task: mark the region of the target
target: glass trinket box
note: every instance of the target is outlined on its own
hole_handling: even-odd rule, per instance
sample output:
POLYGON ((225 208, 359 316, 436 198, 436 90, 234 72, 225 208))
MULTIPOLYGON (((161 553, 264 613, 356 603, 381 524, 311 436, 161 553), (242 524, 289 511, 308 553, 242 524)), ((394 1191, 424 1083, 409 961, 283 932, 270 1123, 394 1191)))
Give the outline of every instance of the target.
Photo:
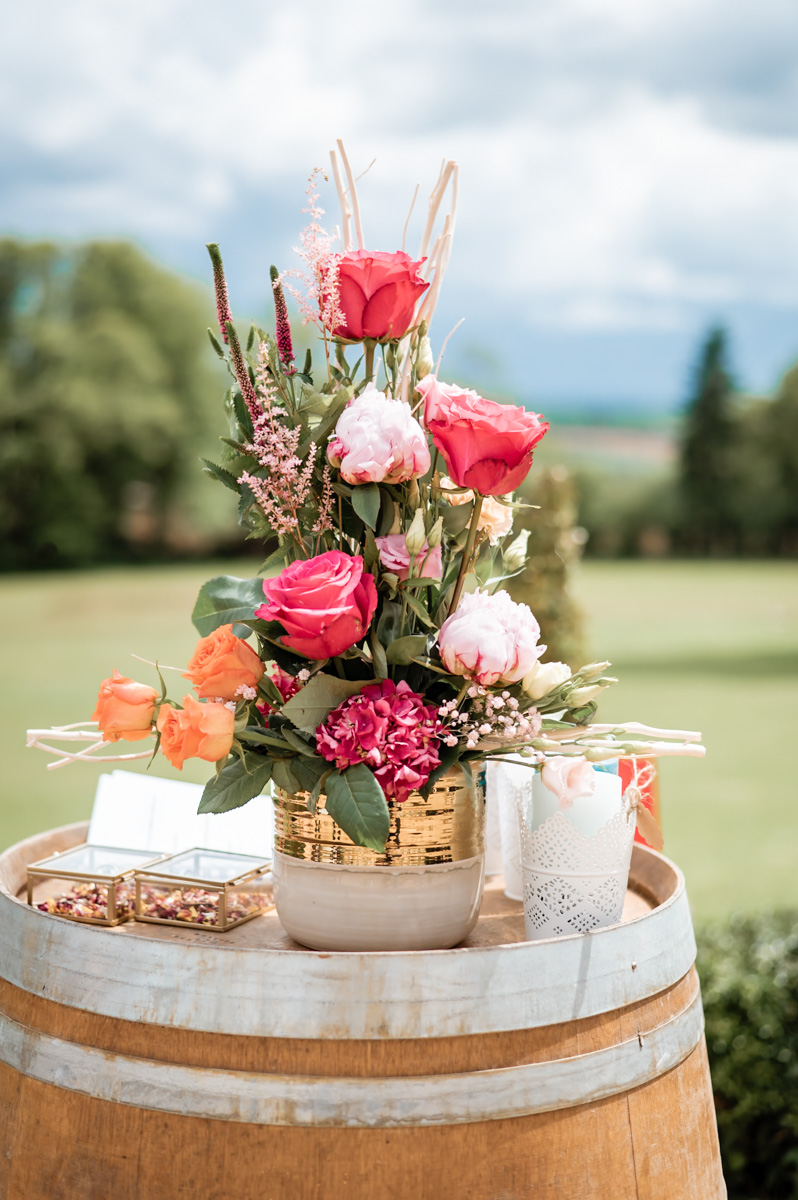
POLYGON ((43 912, 73 920, 108 926, 114 926, 133 918, 135 906, 135 890, 134 873, 137 868, 151 865, 164 856, 151 851, 84 844, 30 864, 27 871, 27 903, 43 912), (39 886, 46 880, 57 886, 45 889, 39 886))
POLYGON ((135 918, 140 921, 206 929, 216 932, 225 932, 274 908, 271 860, 221 851, 194 848, 159 860, 156 865, 137 870, 135 880, 135 918))

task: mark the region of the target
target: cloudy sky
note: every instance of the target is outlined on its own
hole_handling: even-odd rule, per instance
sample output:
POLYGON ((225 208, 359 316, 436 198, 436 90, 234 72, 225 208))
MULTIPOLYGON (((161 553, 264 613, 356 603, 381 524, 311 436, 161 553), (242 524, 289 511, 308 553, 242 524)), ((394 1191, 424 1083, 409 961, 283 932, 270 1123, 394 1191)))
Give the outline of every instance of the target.
POLYGON ((461 203, 453 258, 435 332, 438 342, 461 316, 466 318, 446 354, 450 376, 458 372, 542 405, 633 403, 659 410, 683 399, 698 339, 713 320, 730 326, 737 378, 750 389, 768 389, 798 353, 798 6, 793 0, 496 0, 403 0, 402 4, 340 0, 238 0, 226 6, 195 0, 141 0, 125 5, 104 0, 29 0, 6 12, 0 55, 0 141, 4 168, 0 204, 0 232, 38 236, 129 235, 172 266, 205 279, 205 241, 222 243, 237 313, 261 311, 269 262, 287 266, 300 229, 305 178, 343 135, 357 172, 377 160, 361 184, 367 242, 374 248, 397 249, 415 183, 429 191, 444 155, 461 165, 461 203))

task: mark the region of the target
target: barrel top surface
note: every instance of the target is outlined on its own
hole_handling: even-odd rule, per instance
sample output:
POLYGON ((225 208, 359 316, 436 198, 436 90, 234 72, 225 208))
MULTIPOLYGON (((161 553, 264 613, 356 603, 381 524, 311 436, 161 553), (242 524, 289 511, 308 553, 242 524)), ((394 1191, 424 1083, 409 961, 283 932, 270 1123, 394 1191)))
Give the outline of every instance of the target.
POLYGON ((525 942, 522 903, 505 898, 500 877, 489 878, 477 927, 462 946, 449 950, 393 952, 317 952, 300 947, 282 929, 274 912, 223 934, 130 922, 111 929, 71 922, 27 906, 24 893, 27 864, 84 841, 87 825, 79 824, 37 835, 0 854, 0 977, 32 993, 104 1015, 205 1031, 261 1036, 356 1038, 434 1037, 527 1028, 609 1011, 658 993, 683 976, 695 960, 695 945, 682 874, 666 857, 636 845, 622 924, 592 933, 534 942, 525 942))

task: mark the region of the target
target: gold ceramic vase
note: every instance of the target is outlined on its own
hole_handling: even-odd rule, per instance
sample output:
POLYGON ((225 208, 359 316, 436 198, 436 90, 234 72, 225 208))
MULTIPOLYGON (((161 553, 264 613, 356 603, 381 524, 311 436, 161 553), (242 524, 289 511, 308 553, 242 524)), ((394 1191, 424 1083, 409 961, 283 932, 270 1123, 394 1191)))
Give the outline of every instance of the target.
POLYGON ((484 878, 485 799, 484 770, 475 770, 470 781, 458 766, 440 779, 425 800, 417 791, 402 802, 389 801, 390 829, 383 853, 355 845, 326 812, 322 795, 315 813, 307 811, 307 795, 275 791, 275 900, 280 921, 297 942, 319 949, 362 950, 427 949, 454 946, 465 938, 477 920, 484 878))

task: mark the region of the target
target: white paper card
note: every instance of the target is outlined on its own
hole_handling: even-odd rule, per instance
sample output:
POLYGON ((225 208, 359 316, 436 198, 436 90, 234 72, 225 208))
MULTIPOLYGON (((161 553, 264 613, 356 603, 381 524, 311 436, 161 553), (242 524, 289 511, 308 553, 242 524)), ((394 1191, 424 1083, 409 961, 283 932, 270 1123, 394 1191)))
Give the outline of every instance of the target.
POLYGON ((268 857, 272 855, 274 829, 273 806, 269 793, 258 796, 242 807, 223 814, 196 814, 203 789, 200 785, 118 770, 99 777, 87 839, 92 844, 173 853, 195 847, 268 857))

